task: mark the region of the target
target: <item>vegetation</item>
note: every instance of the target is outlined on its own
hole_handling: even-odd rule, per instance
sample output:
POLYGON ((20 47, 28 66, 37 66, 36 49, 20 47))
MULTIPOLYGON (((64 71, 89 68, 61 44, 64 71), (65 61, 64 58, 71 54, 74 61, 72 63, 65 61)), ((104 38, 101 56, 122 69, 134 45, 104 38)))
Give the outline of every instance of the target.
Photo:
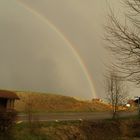
POLYGON ((15 109, 20 112, 29 112, 29 108, 31 109, 32 106, 32 112, 81 112, 98 111, 105 111, 110 109, 110 107, 109 105, 99 101, 94 100, 92 101, 81 101, 76 99, 72 97, 63 96, 59 95, 41 93, 21 92, 16 92, 18 95, 20 99, 21 100, 16 101, 15 105, 15 109))
POLYGON ((16 119, 17 115, 16 111, 14 110, 7 110, 9 111, 5 110, 0 110, 0 132, 4 132, 10 129, 14 123, 16 119))
POLYGON ((128 93, 128 90, 126 90, 126 85, 125 87, 124 83, 117 74, 118 73, 114 70, 113 70, 109 72, 108 76, 106 76, 105 86, 107 95, 107 98, 110 104, 111 104, 112 110, 112 119, 116 119, 118 116, 119 106, 123 105, 124 104, 125 104, 128 93))
POLYGON ((125 118, 117 120, 111 120, 89 121, 80 122, 82 121, 61 122, 39 122, 41 123, 35 122, 33 124, 34 128, 31 132, 28 123, 22 123, 14 125, 12 130, 10 131, 2 134, 0 138, 2 137, 5 138, 6 139, 1 139, 4 140, 8 139, 13 140, 60 140, 133 140, 133 138, 140 138, 139 129, 140 131, 140 122, 138 119, 130 118, 125 118))
POLYGON ((113 55, 115 55, 117 59, 116 60, 114 65, 112 66, 119 68, 120 71, 126 79, 136 83, 136 84, 140 84, 140 73, 139 69, 140 63, 139 64, 140 54, 139 56, 140 50, 140 38, 139 34, 140 30, 140 18, 139 20, 140 12, 140 0, 122 0, 123 3, 125 8, 126 8, 126 12, 124 12, 124 16, 121 16, 121 17, 120 21, 119 18, 115 16, 115 13, 111 10, 110 9, 109 19, 109 23, 106 27, 106 39, 108 42, 107 49, 111 51, 113 55), (122 20, 124 17, 124 23, 123 20, 122 20))
MULTIPOLYGON (((109 22, 105 29, 106 29, 106 35, 105 35, 107 43, 106 48, 114 55, 116 59, 112 65, 113 67, 118 69, 118 71, 123 79, 130 81, 134 83, 138 86, 140 86, 140 39, 140 0, 122 0, 123 3, 125 8, 126 12, 124 12, 124 15, 119 18, 116 15, 115 17, 115 13, 110 7, 109 21, 108 19, 109 22)), ((140 115, 140 107, 139 109, 139 117, 140 115)))

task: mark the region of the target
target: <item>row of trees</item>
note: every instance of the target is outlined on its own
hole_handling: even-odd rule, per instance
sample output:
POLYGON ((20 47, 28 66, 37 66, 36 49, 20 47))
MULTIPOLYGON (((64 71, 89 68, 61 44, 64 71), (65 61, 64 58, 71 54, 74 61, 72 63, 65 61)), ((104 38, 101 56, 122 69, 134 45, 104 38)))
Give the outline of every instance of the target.
POLYGON ((124 23, 122 20, 122 16, 120 21, 118 17, 116 17, 114 12, 110 7, 110 12, 108 16, 109 18, 109 24, 105 27, 106 35, 105 33, 105 38, 107 42, 106 48, 115 56, 115 63, 111 63, 111 70, 109 70, 109 74, 106 77, 106 88, 109 100, 112 105, 113 111, 113 119, 116 115, 116 111, 117 111, 118 104, 123 101, 126 94, 126 90, 124 88, 124 80, 128 81, 133 82, 138 86, 140 86, 140 0, 122 0, 123 4, 124 4, 126 9, 126 13, 124 13, 124 23))

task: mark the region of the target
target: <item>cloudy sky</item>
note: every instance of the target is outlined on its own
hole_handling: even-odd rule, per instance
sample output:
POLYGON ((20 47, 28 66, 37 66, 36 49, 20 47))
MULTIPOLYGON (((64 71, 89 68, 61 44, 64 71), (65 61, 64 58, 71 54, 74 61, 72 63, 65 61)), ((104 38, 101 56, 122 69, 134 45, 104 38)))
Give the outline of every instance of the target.
MULTIPOLYGON (((103 80, 103 74, 105 71, 104 63, 108 63, 109 58, 103 47, 104 46, 103 39, 103 35, 104 31, 103 27, 106 22, 107 12, 107 7, 106 0, 34 0, 0 0, 0 63, 1 67, 0 74, 0 89, 7 89, 45 92, 61 94, 75 97, 83 99, 90 99, 94 97, 104 97, 103 80)), ((119 11, 120 7, 117 0, 117 2, 113 2, 110 4, 119 11)))

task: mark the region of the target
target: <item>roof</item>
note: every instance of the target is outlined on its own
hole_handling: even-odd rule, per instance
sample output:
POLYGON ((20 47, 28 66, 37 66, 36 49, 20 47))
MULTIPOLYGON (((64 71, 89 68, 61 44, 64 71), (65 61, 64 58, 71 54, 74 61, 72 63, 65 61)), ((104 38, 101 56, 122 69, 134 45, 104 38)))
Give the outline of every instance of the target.
POLYGON ((4 98, 13 99, 19 99, 19 98, 16 93, 11 91, 5 90, 0 90, 0 98, 4 98))

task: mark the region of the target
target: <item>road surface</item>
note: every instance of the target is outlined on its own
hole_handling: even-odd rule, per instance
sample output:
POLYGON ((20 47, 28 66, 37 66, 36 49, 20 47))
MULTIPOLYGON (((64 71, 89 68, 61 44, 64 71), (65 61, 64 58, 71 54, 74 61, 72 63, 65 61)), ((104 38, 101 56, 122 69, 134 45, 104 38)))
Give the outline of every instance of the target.
MULTIPOLYGON (((33 114, 31 115, 32 119, 32 120, 37 121, 64 121, 79 120, 98 120, 111 118, 112 114, 111 116, 111 113, 107 112, 83 112, 81 113, 41 113, 33 114)), ((124 117, 133 116, 137 114, 137 112, 122 112, 118 114, 122 117, 124 117)), ((19 114, 18 117, 18 121, 27 121, 28 119, 28 115, 24 114, 19 114)))

